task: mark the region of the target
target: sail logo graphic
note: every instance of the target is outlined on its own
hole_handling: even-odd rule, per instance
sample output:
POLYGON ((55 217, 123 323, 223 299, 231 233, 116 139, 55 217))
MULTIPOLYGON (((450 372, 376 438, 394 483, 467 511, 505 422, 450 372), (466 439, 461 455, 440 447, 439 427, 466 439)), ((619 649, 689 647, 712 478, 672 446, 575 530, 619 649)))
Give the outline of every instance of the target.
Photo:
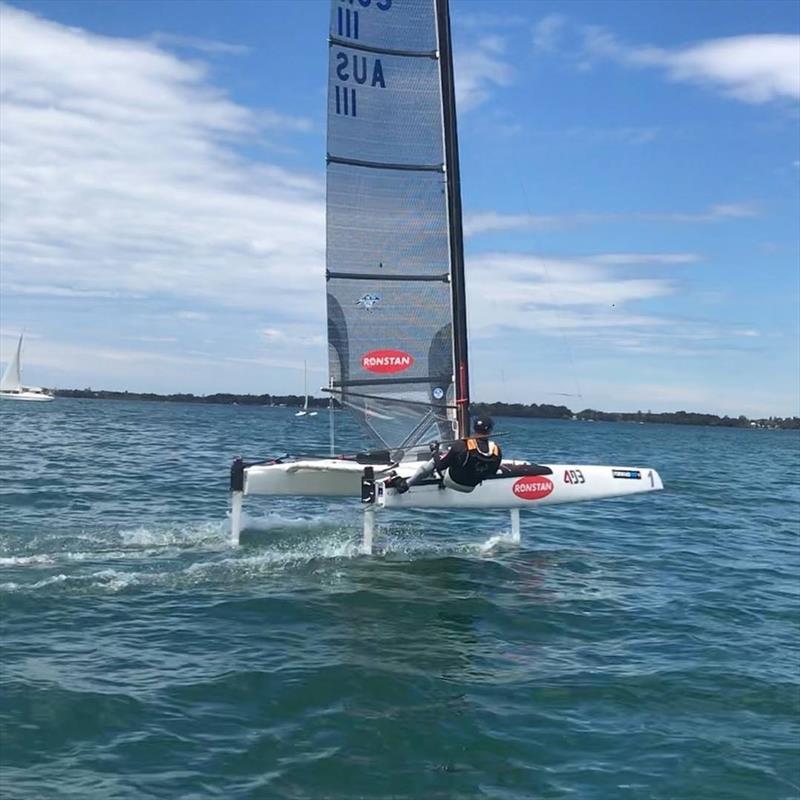
POLYGON ((363 295, 356 301, 356 305, 361 307, 368 311, 372 311, 382 299, 381 295, 373 293, 367 293, 363 295))
POLYGON ((513 486, 513 491, 515 495, 521 499, 528 500, 536 500, 541 499, 547 496, 552 492, 554 487, 552 482, 549 478, 542 476, 526 476, 517 480, 513 486))
POLYGON ((402 351, 389 349, 369 351, 361 356, 361 365, 363 369, 375 373, 383 374, 396 373, 404 371, 411 367, 414 362, 413 357, 409 354, 402 351))

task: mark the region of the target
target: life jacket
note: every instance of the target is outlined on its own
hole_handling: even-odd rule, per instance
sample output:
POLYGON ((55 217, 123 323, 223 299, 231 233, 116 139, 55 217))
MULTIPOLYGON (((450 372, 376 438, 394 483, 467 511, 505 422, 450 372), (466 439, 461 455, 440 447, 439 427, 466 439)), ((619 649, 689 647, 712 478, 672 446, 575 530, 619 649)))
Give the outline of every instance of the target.
POLYGON ((467 452, 474 455, 474 457, 481 459, 492 459, 500 457, 500 451, 497 445, 494 441, 489 441, 489 453, 484 453, 479 449, 478 440, 475 438, 470 438, 466 439, 467 452))
POLYGON ((455 483, 465 487, 473 488, 479 484, 486 478, 496 473, 500 466, 502 457, 499 447, 493 441, 489 441, 488 452, 483 452, 479 447, 477 438, 469 438, 464 441, 466 449, 461 458, 448 469, 449 478, 455 483))

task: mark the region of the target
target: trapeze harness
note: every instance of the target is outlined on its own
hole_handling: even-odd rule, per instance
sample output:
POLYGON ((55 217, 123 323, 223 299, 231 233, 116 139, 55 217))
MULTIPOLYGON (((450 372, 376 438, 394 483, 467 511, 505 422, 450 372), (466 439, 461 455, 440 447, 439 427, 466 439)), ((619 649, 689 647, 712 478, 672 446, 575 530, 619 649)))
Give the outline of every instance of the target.
POLYGON ((442 481, 445 487, 464 492, 470 492, 485 479, 495 474, 499 469, 502 459, 500 448, 492 441, 488 442, 489 447, 488 452, 484 452, 480 449, 476 438, 469 438, 464 441, 463 450, 453 448, 443 457, 437 460, 436 467, 442 477, 442 481))

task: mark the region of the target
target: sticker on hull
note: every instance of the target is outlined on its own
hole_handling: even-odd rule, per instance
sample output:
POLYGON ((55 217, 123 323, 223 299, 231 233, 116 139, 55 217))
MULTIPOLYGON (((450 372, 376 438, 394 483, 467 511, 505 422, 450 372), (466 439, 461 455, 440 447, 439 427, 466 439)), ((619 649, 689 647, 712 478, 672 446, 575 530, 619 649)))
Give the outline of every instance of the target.
POLYGON ((518 479, 513 486, 513 491, 515 495, 521 499, 528 500, 538 500, 547 496, 552 492, 554 487, 552 482, 549 478, 542 476, 527 476, 518 479))
POLYGON ((641 474, 639 470, 612 469, 613 478, 618 479, 630 479, 641 480, 641 474))

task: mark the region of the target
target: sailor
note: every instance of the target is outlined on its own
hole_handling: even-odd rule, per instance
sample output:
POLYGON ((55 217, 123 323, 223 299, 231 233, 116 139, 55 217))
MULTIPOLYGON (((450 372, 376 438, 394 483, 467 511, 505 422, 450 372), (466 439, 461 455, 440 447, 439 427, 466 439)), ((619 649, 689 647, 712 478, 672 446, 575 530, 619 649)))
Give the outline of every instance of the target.
POLYGON ((474 421, 473 426, 474 436, 456 441, 443 455, 435 451, 433 458, 418 468, 412 477, 407 480, 398 477, 388 484, 402 494, 412 486, 419 483, 429 477, 435 472, 441 476, 443 486, 461 492, 469 493, 485 479, 497 473, 502 460, 501 448, 489 438, 494 426, 491 418, 487 416, 479 416, 474 421))

